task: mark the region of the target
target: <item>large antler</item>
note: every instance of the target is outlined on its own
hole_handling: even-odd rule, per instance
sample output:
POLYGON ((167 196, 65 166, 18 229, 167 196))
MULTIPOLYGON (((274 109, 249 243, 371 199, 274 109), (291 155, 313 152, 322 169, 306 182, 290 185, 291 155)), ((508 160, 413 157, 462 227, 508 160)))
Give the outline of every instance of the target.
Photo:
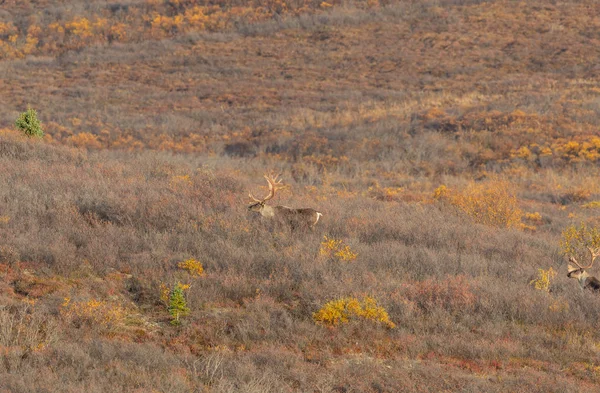
POLYGON ((278 180, 276 179, 280 176, 278 175, 274 176, 270 175, 264 175, 265 178, 269 184, 269 195, 262 201, 266 201, 270 199, 274 196, 276 189, 281 188, 282 179, 278 180))
POLYGON ((278 175, 275 176, 271 175, 264 175, 264 176, 268 183, 269 187, 269 193, 266 197, 261 200, 260 200, 256 198, 250 193, 249 192, 249 196, 254 202, 259 203, 263 203, 273 198, 275 194, 276 189, 281 185, 282 179, 278 180, 276 179, 280 176, 278 175))
POLYGON ((249 194, 250 199, 251 198, 253 202, 258 203, 264 202, 260 200, 259 200, 254 197, 253 196, 250 192, 249 194))
POLYGON ((588 269, 592 267, 597 257, 600 256, 600 249, 596 248, 596 249, 589 247, 588 248, 588 249, 590 253, 590 257, 591 257, 589 266, 583 266, 577 262, 577 260, 572 255, 569 259, 569 261, 573 263, 582 269, 588 269))

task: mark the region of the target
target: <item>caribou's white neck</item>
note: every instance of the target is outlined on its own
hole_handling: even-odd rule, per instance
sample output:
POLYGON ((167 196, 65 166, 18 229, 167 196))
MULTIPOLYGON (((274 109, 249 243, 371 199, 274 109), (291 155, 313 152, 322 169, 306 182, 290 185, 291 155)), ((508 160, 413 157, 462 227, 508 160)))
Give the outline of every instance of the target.
POLYGON ((582 289, 586 289, 585 288, 586 281, 589 276, 589 274, 585 271, 583 271, 580 275, 578 279, 580 286, 582 289))
POLYGON ((265 217, 274 217, 275 213, 274 208, 268 205, 263 205, 263 207, 261 210, 261 215, 265 217))

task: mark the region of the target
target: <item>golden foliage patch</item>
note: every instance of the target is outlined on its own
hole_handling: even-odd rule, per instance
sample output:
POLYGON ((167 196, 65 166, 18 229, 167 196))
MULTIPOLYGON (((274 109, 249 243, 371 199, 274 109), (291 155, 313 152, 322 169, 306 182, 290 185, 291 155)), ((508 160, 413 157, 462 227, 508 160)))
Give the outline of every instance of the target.
POLYGON ((362 319, 371 321, 382 324, 388 328, 394 328, 395 324, 390 320, 387 312, 383 307, 379 306, 374 298, 367 296, 363 298, 362 302, 356 298, 350 297, 340 298, 327 303, 317 312, 312 315, 315 322, 323 324, 327 326, 335 326, 346 323, 354 319, 362 319))

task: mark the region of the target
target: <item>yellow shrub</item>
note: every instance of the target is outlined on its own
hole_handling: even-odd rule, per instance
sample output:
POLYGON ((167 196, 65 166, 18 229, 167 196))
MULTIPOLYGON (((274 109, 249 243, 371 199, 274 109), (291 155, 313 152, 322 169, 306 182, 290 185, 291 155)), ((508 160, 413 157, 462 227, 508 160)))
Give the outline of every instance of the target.
POLYGON ((552 149, 554 154, 568 161, 576 162, 587 161, 595 162, 600 158, 600 141, 597 137, 585 138, 582 142, 574 141, 568 141, 560 140, 552 145, 552 149))
POLYGON ((376 299, 366 296, 361 303, 357 298, 349 297, 337 299, 327 303, 317 312, 313 314, 313 318, 317 323, 321 323, 328 326, 335 326, 349 322, 352 319, 364 319, 380 323, 389 328, 394 328, 395 324, 390 320, 387 311, 382 307, 377 305, 376 299))
POLYGON ((551 280, 556 276, 556 272, 551 266, 548 270, 538 269, 538 278, 531 281, 530 284, 534 286, 536 290, 541 290, 546 292, 550 291, 551 280))
MULTIPOLYGON (((534 224, 541 224, 543 221, 542 216, 539 212, 535 212, 533 213, 525 213, 524 217, 527 222, 534 224)), ((520 223, 519 228, 526 230, 534 231, 538 228, 534 225, 528 225, 524 223, 520 223)))
POLYGON ((119 41, 123 41, 126 37, 127 31, 127 27, 125 24, 121 23, 115 23, 115 24, 111 26, 109 30, 108 35, 111 39, 119 41))
POLYGON ((532 154, 531 150, 527 147, 526 146, 522 146, 517 150, 511 153, 511 156, 524 159, 527 160, 531 160, 532 158, 532 154))
POLYGON ((30 34, 29 33, 26 37, 26 41, 24 46, 23 46, 22 50, 24 54, 30 54, 34 52, 37 48, 39 42, 38 38, 30 34))
POLYGON ((553 153, 551 148, 546 146, 547 147, 542 147, 540 150, 539 156, 542 157, 552 156, 553 153))
POLYGON ((166 284, 162 283, 161 282, 159 289, 159 295, 160 299, 166 307, 168 305, 170 292, 171 290, 166 284))
POLYGON ((207 22, 208 22, 209 18, 205 13, 205 7, 195 6, 185 11, 185 16, 186 20, 189 24, 195 28, 200 29, 204 29, 207 22))
POLYGON ((202 263, 198 261, 193 258, 191 258, 184 261, 178 263, 178 267, 182 269, 186 270, 193 276, 195 276, 200 277, 204 275, 204 269, 202 263))
POLYGON ((14 34, 17 30, 15 26, 12 22, 4 23, 5 22, 0 22, 0 37, 7 36, 14 34))
POLYGON ((392 201, 399 200, 402 195, 404 191, 401 187, 381 187, 376 181, 373 186, 369 187, 367 192, 370 197, 376 200, 383 201, 392 201))
POLYGON ((527 220, 539 223, 542 222, 542 217, 540 213, 539 212, 536 212, 532 213, 527 213, 526 212, 525 217, 527 220))
POLYGON ((433 198, 436 200, 440 200, 446 197, 448 193, 448 188, 444 185, 440 185, 439 187, 434 190, 433 198))
POLYGON ((86 18, 81 18, 79 17, 65 24, 66 30, 70 31, 75 35, 80 36, 78 37, 85 38, 92 37, 93 33, 91 27, 92 27, 90 21, 86 18))
POLYGON ((351 250, 349 246, 344 244, 342 240, 334 239, 324 235, 324 241, 321 242, 320 255, 330 258, 334 258, 341 261, 351 261, 356 259, 358 254, 351 250))
POLYGON ((596 227, 589 227, 584 223, 582 222, 579 227, 572 225, 566 228, 562 233, 562 237, 560 245, 562 254, 575 257, 580 263, 589 257, 589 253, 588 248, 600 248, 600 230, 596 227))
POLYGON ((596 209, 600 208, 600 201, 596 200, 597 201, 592 201, 582 205, 581 207, 591 209, 596 209))

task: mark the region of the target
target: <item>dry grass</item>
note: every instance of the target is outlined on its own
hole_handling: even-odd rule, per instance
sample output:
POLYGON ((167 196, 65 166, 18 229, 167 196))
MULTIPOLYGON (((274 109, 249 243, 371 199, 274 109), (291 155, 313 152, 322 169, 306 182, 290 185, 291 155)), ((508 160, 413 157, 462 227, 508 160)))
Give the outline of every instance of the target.
MULTIPOLYGON (((205 168, 200 158, 144 153, 133 156, 111 152, 94 153, 51 146, 6 132, 0 139, 2 172, 2 181, 7 184, 18 178, 18 186, 2 189, 4 220, 0 227, 3 243, 2 280, 6 301, 16 304, 20 299, 35 302, 21 311, 5 309, 2 316, 16 327, 4 335, 5 372, 38 378, 58 366, 66 376, 60 390, 78 389, 76 374, 85 373, 95 386, 125 389, 135 386, 165 390, 196 389, 268 391, 336 389, 392 391, 427 376, 446 375, 461 389, 495 389, 483 382, 474 384, 467 375, 496 375, 507 386, 514 382, 538 391, 521 370, 522 364, 533 364, 543 381, 559 364, 593 369, 600 299, 580 291, 562 274, 553 279, 548 291, 537 291, 529 284, 540 268, 563 271, 565 267, 559 256, 559 235, 543 224, 536 233, 478 224, 449 207, 433 203, 382 202, 356 192, 336 199, 336 186, 323 187, 312 201, 298 199, 297 204, 318 205, 327 215, 316 231, 295 236, 275 230, 245 210, 245 192, 256 180, 235 170, 205 168), (333 298, 372 296, 386 311, 394 330, 359 318, 332 329, 314 323, 312 315, 333 298), (179 328, 172 327, 161 297, 160 283, 189 283, 186 299, 191 311, 179 328), (341 241, 357 255, 353 260, 320 256, 324 235, 341 241), (23 338, 15 338, 25 314, 31 313, 32 322, 39 320, 38 313, 54 313, 49 325, 29 324, 23 338), (202 261, 203 275, 193 275, 179 266, 186 260, 202 261), (130 359, 147 356, 153 351, 156 373, 130 359), (361 383, 362 367, 370 369, 373 378, 361 383), (406 373, 406 359, 419 364, 414 372, 406 373), (115 374, 97 373, 107 367, 122 370, 115 374), (23 361, 14 357, 25 350, 29 354, 23 361), (116 352, 115 342, 128 344, 116 352), (101 352, 97 355, 87 347, 91 344, 101 352)), ((572 377, 567 373, 550 391, 585 389, 585 383, 597 383, 595 370, 572 377)), ((6 380, 12 390, 37 388, 32 382, 12 376, 6 380)), ((448 387, 432 382, 428 390, 448 387)), ((567 216, 552 218, 567 223, 567 216)), ((294 195, 303 188, 295 184, 294 195)))
POLYGON ((225 1, 86 2, 44 2, 46 13, 29 19, 28 3, 2 11, 0 30, 0 71, 4 75, 0 105, 0 256, 0 392, 77 391, 351 392, 454 391, 593 392, 599 383, 600 299, 568 279, 560 246, 561 232, 571 224, 600 225, 593 205, 600 198, 597 94, 597 22, 598 5, 591 1, 550 4, 491 1, 402 2, 392 1, 347 2, 279 1, 245 3, 225 1), (278 193, 271 203, 316 208, 324 214, 314 231, 291 234, 246 211, 246 197, 268 171, 280 171, 289 188, 278 193), (352 306, 360 317, 332 326, 314 321, 315 313, 334 299, 376 299, 377 307, 352 306), (28 103, 37 110, 47 136, 42 141, 30 140, 9 129, 28 103), (172 327, 165 302, 165 290, 179 283, 190 286, 184 292, 190 313, 172 327), (88 36, 80 16, 97 22, 97 15, 107 19, 106 25, 93 25, 88 36), (211 18, 201 27, 191 13, 196 5, 211 18), (532 283, 551 269, 559 274, 544 280, 539 291, 532 283), (130 23, 132 34, 120 38, 117 24, 130 23), (383 324, 366 317, 371 309, 385 315, 383 324), (441 185, 452 192, 441 199, 441 185))

